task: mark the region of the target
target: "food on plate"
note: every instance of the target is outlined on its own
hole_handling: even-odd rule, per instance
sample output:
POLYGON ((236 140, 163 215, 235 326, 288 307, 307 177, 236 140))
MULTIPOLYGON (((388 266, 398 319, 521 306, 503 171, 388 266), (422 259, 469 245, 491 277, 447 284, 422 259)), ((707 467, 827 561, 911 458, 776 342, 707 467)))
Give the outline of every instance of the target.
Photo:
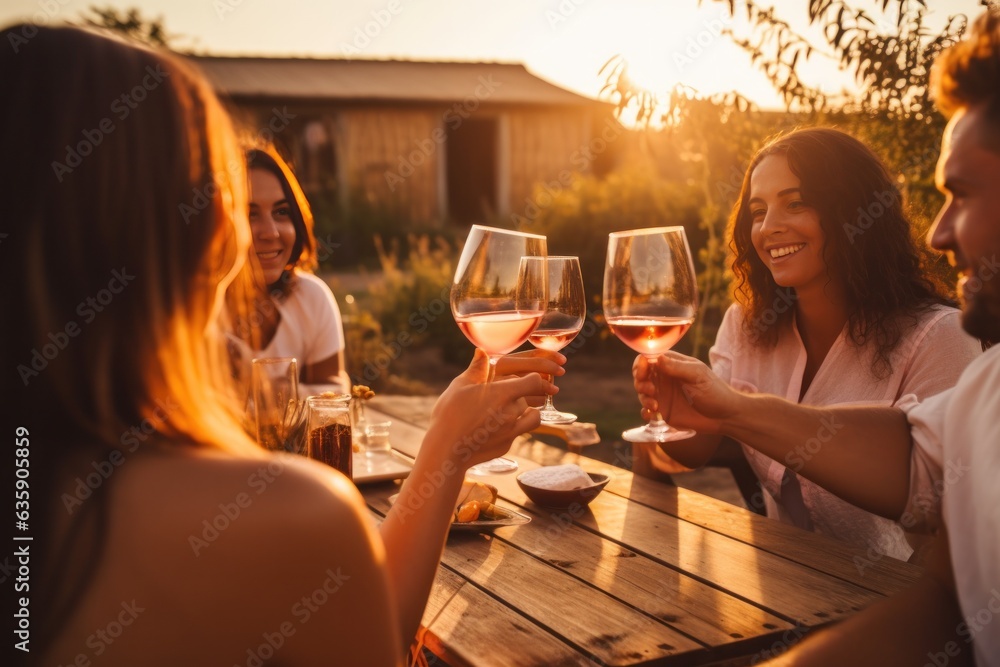
POLYGON ((589 487, 594 485, 594 480, 581 468, 573 463, 567 465, 547 466, 522 473, 518 479, 523 483, 540 489, 557 490, 575 490, 589 487))
POLYGON ((375 392, 365 385, 352 385, 351 392, 352 397, 359 400, 369 400, 375 396, 375 392))
POLYGON ((461 488, 453 517, 453 521, 457 523, 466 523, 482 519, 495 519, 500 517, 494 504, 497 499, 498 490, 494 486, 480 482, 465 480, 461 488))

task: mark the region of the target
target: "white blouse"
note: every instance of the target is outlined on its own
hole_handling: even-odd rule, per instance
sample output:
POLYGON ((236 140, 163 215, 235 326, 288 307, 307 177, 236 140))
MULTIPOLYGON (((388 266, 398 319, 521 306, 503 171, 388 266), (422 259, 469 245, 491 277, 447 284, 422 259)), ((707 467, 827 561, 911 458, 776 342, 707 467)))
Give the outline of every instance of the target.
MULTIPOLYGON (((903 333, 902 339, 891 355, 891 371, 882 379, 872 374, 873 344, 858 348, 849 339, 846 326, 827 354, 805 394, 799 398, 808 355, 795 325, 781 329, 776 346, 755 346, 742 329, 743 309, 733 304, 726 313, 710 356, 713 371, 737 390, 775 394, 793 402, 816 406, 856 404, 894 405, 909 394, 921 400, 954 386, 965 367, 983 351, 979 342, 962 331, 959 310, 939 305, 920 315, 918 320, 903 333)), ((769 516, 904 560, 913 553, 898 523, 859 509, 791 471, 778 462, 745 445, 743 449, 764 490, 764 502, 769 516)), ((805 452, 822 446, 829 435, 821 428, 814 439, 803 443, 805 452)), ((825 428, 836 429, 835 423, 825 428)))

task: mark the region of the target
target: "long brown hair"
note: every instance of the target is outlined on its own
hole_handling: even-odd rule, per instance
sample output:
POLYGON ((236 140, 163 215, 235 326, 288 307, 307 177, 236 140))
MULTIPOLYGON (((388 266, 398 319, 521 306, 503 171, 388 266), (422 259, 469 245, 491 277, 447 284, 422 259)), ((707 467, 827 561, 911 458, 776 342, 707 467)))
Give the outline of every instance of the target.
POLYGON ((745 308, 744 330, 756 345, 775 345, 782 326, 790 326, 795 308, 774 306, 794 301, 794 289, 779 287, 751 242, 750 181, 752 173, 764 158, 774 155, 786 156, 791 171, 800 179, 803 202, 817 211, 825 237, 823 252, 827 268, 835 267, 850 308, 849 337, 856 346, 874 344, 873 375, 883 376, 891 370, 890 355, 901 340, 904 325, 900 315, 913 317, 933 304, 948 303, 937 284, 922 268, 921 254, 912 235, 912 226, 903 209, 902 195, 882 161, 863 143, 843 132, 830 128, 800 129, 771 140, 755 154, 745 174, 739 197, 730 218, 729 231, 735 299, 745 308))
MULTIPOLYGON (((234 334, 251 348, 239 350, 243 357, 263 348, 263 323, 276 316, 275 302, 287 298, 296 287, 295 269, 314 272, 318 264, 314 232, 314 220, 305 194, 288 164, 272 145, 259 145, 246 150, 247 168, 267 171, 277 178, 290 210, 290 215, 295 231, 295 240, 288 263, 277 280, 270 284, 265 284, 264 274, 251 248, 248 252, 249 259, 227 292, 226 301, 234 334)), ((239 372, 247 380, 249 358, 245 358, 239 372)))
POLYGON ((3 311, 18 321, 5 328, 1 354, 14 392, 5 391, 6 405, 31 432, 33 525, 50 555, 43 600, 33 606, 51 637, 82 595, 103 546, 107 477, 89 499, 72 502, 58 496, 68 480, 84 477, 115 451, 126 457, 153 442, 210 447, 260 456, 260 451, 242 430, 219 326, 221 293, 244 261, 250 244, 245 167, 228 117, 206 82, 181 59, 80 29, 16 25, 1 31, 0 42, 18 47, 0 49, 0 77, 7 95, 0 109, 0 142, 9 158, 0 162, 6 238, 2 238, 3 311), (68 512, 70 529, 56 531, 65 521, 68 512))
POLYGON ((278 281, 268 287, 271 291, 278 289, 282 295, 287 295, 293 283, 293 271, 296 267, 313 273, 317 265, 316 246, 314 239, 314 221, 309 204, 299 183, 288 164, 272 146, 265 146, 247 150, 248 169, 261 169, 275 176, 289 205, 290 215, 295 231, 295 240, 289 262, 278 281))

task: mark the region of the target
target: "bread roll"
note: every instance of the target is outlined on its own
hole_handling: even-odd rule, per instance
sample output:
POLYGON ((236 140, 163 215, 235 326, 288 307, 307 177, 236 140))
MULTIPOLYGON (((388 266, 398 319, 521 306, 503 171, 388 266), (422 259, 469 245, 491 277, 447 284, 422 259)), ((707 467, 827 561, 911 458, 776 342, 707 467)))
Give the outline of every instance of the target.
POLYGON ((464 523, 478 520, 482 507, 492 507, 497 498, 498 489, 491 485, 480 482, 465 480, 461 488, 453 517, 454 522, 464 523))

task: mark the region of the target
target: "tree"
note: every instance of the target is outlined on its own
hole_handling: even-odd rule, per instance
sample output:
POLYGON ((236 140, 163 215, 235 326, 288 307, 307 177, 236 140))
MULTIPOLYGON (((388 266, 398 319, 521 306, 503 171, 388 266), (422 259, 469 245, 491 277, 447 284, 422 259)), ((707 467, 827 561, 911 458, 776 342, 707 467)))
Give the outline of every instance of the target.
MULTIPOLYGON (((964 15, 949 16, 940 31, 928 29, 926 0, 869 0, 870 10, 842 0, 808 0, 808 20, 822 29, 823 41, 815 44, 797 32, 772 8, 764 8, 754 0, 713 0, 726 4, 731 15, 745 11, 750 27, 748 34, 726 33, 767 76, 784 101, 787 113, 784 124, 823 124, 839 126, 870 144, 897 174, 914 222, 914 235, 924 235, 941 200, 933 185, 933 175, 944 119, 933 109, 929 94, 929 68, 939 53, 962 37, 969 22, 964 15), (829 94, 802 78, 802 65, 816 58, 825 58, 853 75, 858 87, 856 93, 829 94)), ((701 250, 705 268, 698 278, 703 297, 701 318, 707 318, 709 326, 696 333, 696 352, 704 352, 715 334, 711 326, 727 302, 728 277, 724 273, 725 248, 721 242, 728 213, 734 202, 745 165, 760 141, 782 127, 783 122, 735 94, 704 96, 682 85, 660 94, 638 88, 629 81, 627 62, 616 56, 602 69, 606 82, 602 94, 615 104, 619 115, 633 114, 641 126, 661 128, 671 137, 671 151, 694 156, 691 161, 702 182, 708 202, 701 219, 710 243, 701 250)), ((937 270, 944 274, 950 270, 935 258, 937 270)))
POLYGON ((104 7, 90 6, 81 16, 83 26, 108 30, 134 41, 148 45, 158 47, 169 48, 170 44, 178 36, 168 34, 164 26, 164 20, 162 16, 155 19, 147 19, 141 16, 140 11, 134 7, 126 10, 122 10, 109 6, 104 7))

